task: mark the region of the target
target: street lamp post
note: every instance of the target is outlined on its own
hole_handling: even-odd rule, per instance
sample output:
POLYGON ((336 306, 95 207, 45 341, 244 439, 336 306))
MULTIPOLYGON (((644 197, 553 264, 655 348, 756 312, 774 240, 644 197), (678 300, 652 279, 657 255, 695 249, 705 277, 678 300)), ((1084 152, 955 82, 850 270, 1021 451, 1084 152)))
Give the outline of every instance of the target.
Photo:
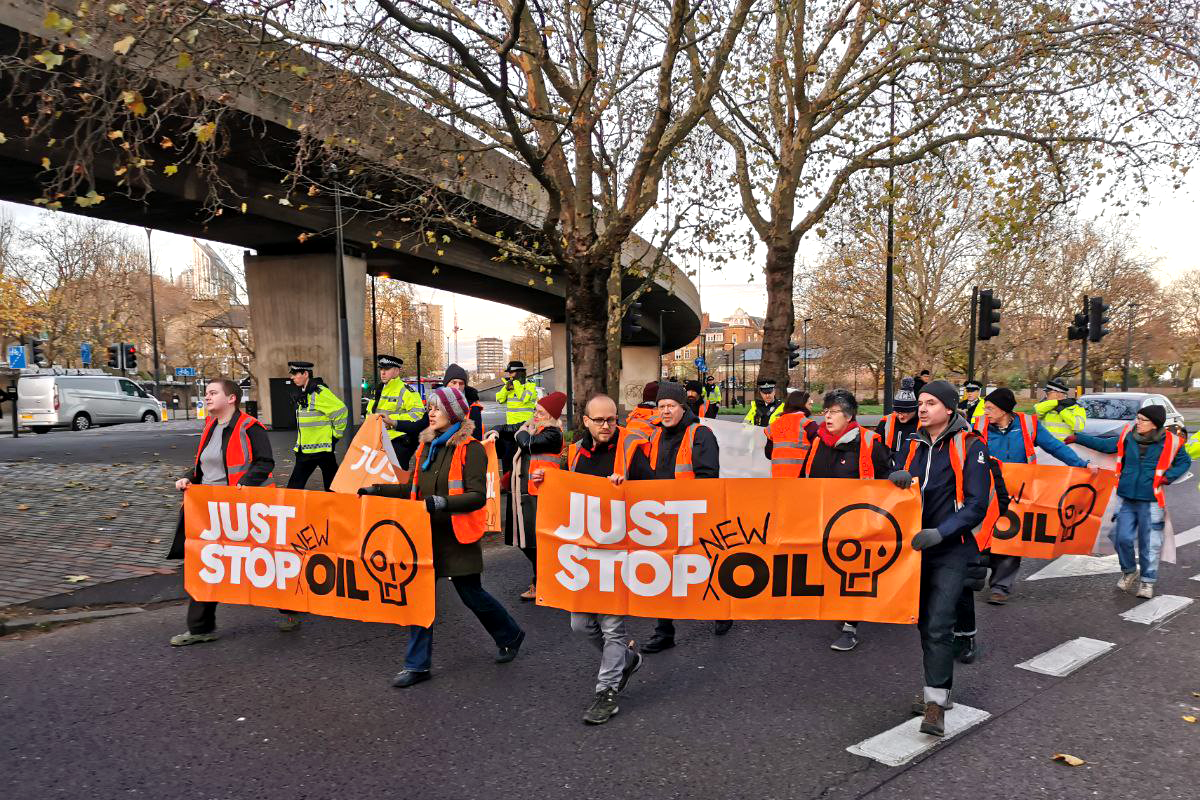
POLYGON ((152 252, 151 229, 147 227, 146 231, 148 248, 149 290, 150 307, 152 331, 152 344, 155 392, 156 399, 160 399, 160 357, 158 339, 153 267, 152 252))
POLYGON ((372 386, 378 385, 379 380, 378 361, 378 337, 376 307, 376 276, 372 273, 371 280, 371 311, 372 333, 372 373, 373 379, 372 386))
POLYGON ((885 335, 883 403, 885 414, 892 411, 894 357, 894 170, 891 160, 894 156, 895 124, 895 86, 893 80, 889 97, 889 128, 890 132, 889 147, 887 223, 886 246, 885 315, 885 335))
POLYGON ((333 178, 335 213, 335 233, 337 290, 341 370, 341 381, 348 411, 348 423, 352 428, 355 423, 355 404, 351 401, 353 388, 351 384, 350 354, 347 305, 345 284, 343 221, 340 182, 337 177, 337 166, 331 163, 326 170, 326 175, 333 178))
POLYGON ((804 351, 803 364, 803 387, 804 391, 808 392, 808 359, 809 361, 807 330, 808 323, 811 322, 811 318, 805 318, 803 321, 803 347, 804 351))
POLYGON ((1137 308, 1140 306, 1137 302, 1130 301, 1128 305, 1129 311, 1129 316, 1127 326, 1127 338, 1122 381, 1122 391, 1129 391, 1129 378, 1131 355, 1133 326, 1137 308))

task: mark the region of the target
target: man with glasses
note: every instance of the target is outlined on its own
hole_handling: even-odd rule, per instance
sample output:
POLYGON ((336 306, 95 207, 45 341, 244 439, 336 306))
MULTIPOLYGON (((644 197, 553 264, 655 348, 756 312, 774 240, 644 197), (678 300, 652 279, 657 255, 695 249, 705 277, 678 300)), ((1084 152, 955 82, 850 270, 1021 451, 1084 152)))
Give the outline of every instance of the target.
MULTIPOLYGON (((578 441, 571 444, 567 456, 567 469, 574 472, 606 478, 618 485, 627 478, 641 480, 654 477, 645 450, 646 438, 617 425, 617 404, 608 396, 596 395, 585 406, 583 420, 585 431, 578 441)), ((641 666, 642 657, 632 645, 626 629, 626 615, 571 612, 571 630, 583 636, 601 652, 601 661, 594 697, 583 717, 585 723, 598 725, 606 722, 619 711, 617 697, 631 676, 641 666)))

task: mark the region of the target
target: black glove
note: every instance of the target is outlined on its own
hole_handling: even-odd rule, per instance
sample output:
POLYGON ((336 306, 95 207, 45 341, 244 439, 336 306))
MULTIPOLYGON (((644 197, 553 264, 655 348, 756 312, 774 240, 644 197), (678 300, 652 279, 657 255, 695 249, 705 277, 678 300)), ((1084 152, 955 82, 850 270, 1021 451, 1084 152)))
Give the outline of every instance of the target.
POLYGON ((448 502, 446 497, 433 495, 425 498, 426 511, 430 513, 447 510, 448 502))
POLYGON ((360 487, 357 491, 358 496, 380 496, 379 488, 384 484, 377 484, 375 485, 366 486, 360 487))
POLYGON ((981 591, 985 585, 988 566, 982 560, 967 566, 964 581, 964 587, 971 591, 981 591))
POLYGON ((942 534, 935 528, 925 528, 918 532, 911 541, 911 547, 915 550, 920 551, 935 546, 941 542, 943 538, 942 534))
POLYGON ((894 471, 888 476, 888 480, 901 489, 907 489, 912 485, 913 477, 908 471, 902 469, 894 471))

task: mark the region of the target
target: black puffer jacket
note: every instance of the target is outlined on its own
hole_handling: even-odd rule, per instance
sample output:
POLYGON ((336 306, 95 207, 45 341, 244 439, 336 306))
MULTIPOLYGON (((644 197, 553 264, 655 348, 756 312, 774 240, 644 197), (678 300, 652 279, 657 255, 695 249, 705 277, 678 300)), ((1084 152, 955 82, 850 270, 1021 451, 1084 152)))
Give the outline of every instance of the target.
MULTIPOLYGON (((826 445, 819 437, 814 440, 809 451, 808 460, 802 472, 802 476, 816 478, 847 478, 858 479, 861 475, 860 463, 862 426, 857 426, 842 435, 832 447, 826 445)), ((881 440, 877 438, 870 452, 874 479, 885 479, 890 471, 890 453, 881 440)))

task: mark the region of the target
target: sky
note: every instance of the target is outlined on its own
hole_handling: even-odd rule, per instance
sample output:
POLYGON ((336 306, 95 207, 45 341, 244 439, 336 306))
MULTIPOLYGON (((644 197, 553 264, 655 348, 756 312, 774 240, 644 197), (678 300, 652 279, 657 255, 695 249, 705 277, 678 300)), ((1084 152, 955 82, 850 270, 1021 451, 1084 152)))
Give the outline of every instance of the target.
MULTIPOLYGON (((1157 260, 1159 278, 1166 280, 1200 264, 1197 252, 1195 230, 1200 217, 1200 173, 1195 171, 1178 193, 1165 186, 1156 188, 1150 196, 1150 204, 1124 224, 1146 255, 1157 260)), ((451 337, 450 357, 470 370, 475 364, 475 341, 477 337, 498 336, 507 342, 527 314, 524 310, 432 288, 413 286, 420 301, 443 305, 446 335, 451 337), (456 312, 458 324, 456 353, 453 328, 456 312)), ((715 320, 722 320, 740 307, 752 315, 763 316, 766 310, 766 294, 759 263, 735 262, 721 269, 699 267, 698 280, 703 308, 715 320)), ((190 262, 190 238, 156 231, 152 238, 156 271, 176 275, 190 262)), ((0 202, 0 210, 12 215, 21 226, 34 226, 54 212, 31 206, 0 202)), ((1083 201, 1077 213, 1085 217, 1104 217, 1104 207, 1098 199, 1088 198, 1083 201)), ((814 239, 801 246, 801 257, 814 257, 819 249, 814 239)), ((214 242, 222 254, 237 252, 214 242)), ((129 225, 131 231, 141 231, 129 225)))

